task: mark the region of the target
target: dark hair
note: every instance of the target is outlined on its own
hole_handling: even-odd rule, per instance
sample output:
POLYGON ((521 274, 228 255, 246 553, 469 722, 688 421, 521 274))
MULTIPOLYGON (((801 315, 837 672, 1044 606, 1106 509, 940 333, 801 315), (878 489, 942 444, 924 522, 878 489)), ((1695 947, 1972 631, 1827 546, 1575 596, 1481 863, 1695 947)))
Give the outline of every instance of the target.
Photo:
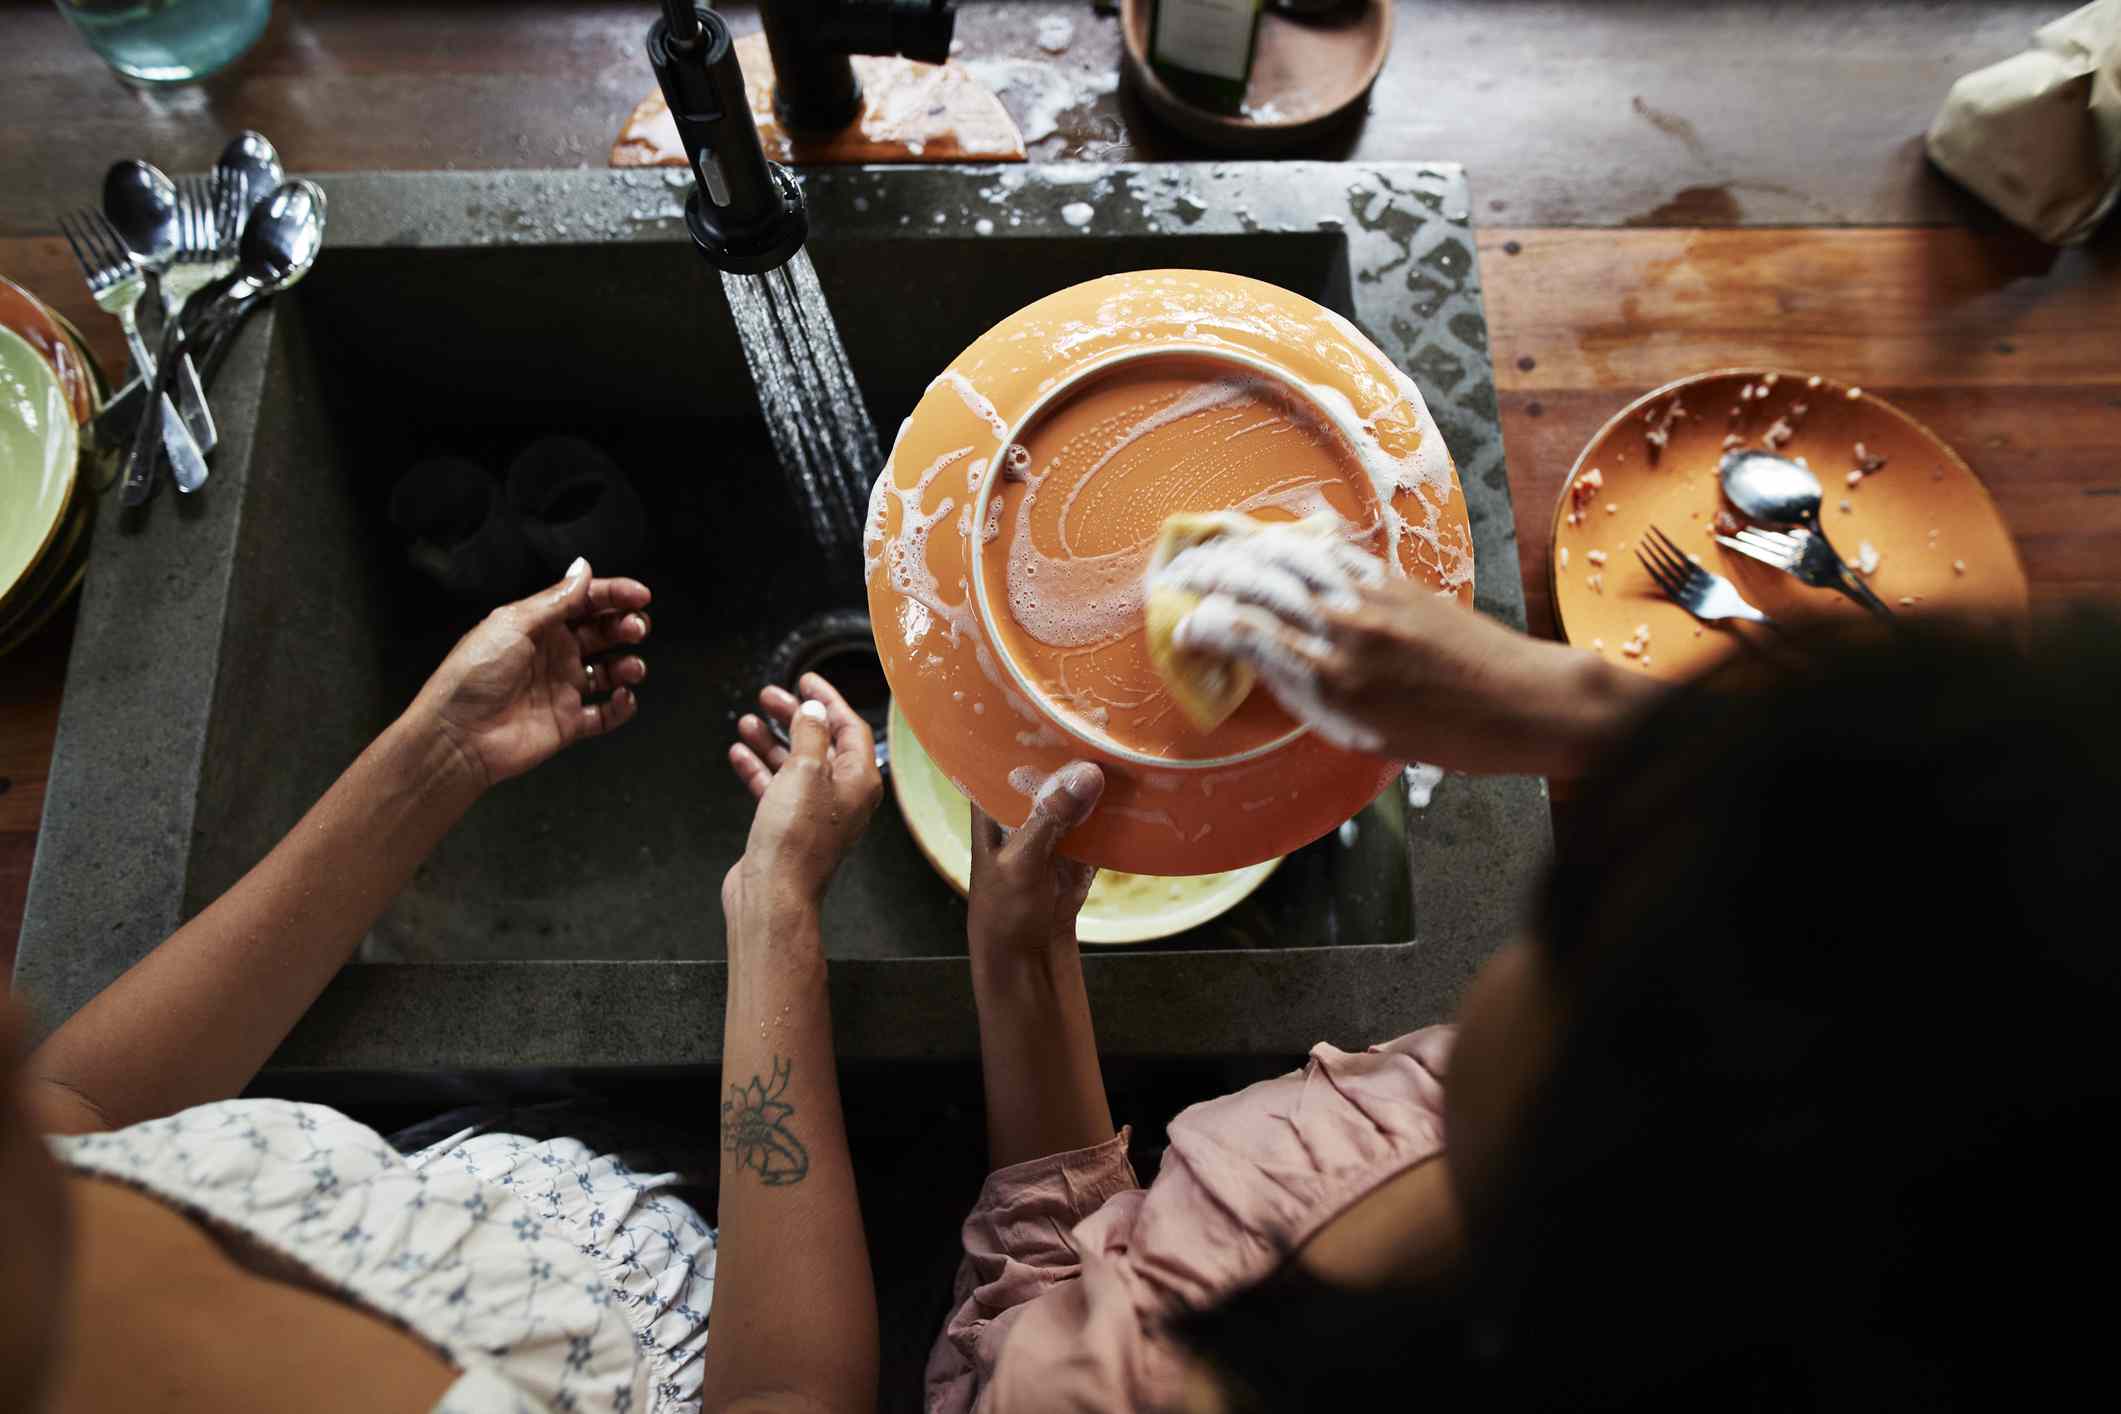
POLYGON ((2111 1302, 2091 1295, 2120 1251, 2112 1179, 2096 1156, 2121 1110, 2121 961, 2112 895, 2121 877, 2121 635, 2112 619, 2086 611, 2018 638, 1998 632, 1915 623, 1888 638, 1840 636, 1811 645, 1805 670, 1769 680, 1741 665, 1670 696, 1593 773, 1543 903, 1544 937, 1572 992, 1565 1039, 1526 1126, 1506 1201, 1489 1204, 1456 1291, 1375 1296, 1331 1290, 1292 1269, 1181 1324, 1179 1334, 1221 1372, 1236 1408, 1303 1409, 1461 1397, 1487 1408, 1937 1408, 2083 1385, 2109 1338, 2111 1302))

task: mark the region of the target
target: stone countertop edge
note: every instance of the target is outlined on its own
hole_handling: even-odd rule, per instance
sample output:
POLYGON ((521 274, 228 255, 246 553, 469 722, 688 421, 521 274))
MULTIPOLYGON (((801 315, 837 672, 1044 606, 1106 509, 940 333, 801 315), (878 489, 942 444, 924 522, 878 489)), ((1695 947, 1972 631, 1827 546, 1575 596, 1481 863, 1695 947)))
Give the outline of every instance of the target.
MULTIPOLYGON (((222 671, 219 653, 258 417, 275 331, 269 310, 246 328, 214 391, 228 429, 207 489, 187 499, 164 494, 140 517, 105 498, 82 600, 14 979, 42 1035, 181 924, 205 743, 222 671)), ((981 221, 1016 215, 989 238, 1340 233, 1346 238, 1356 319, 1421 386, 1458 465, 1475 531, 1478 606, 1519 628, 1525 616, 1464 172, 1449 163, 1223 163, 831 169, 803 173, 816 236, 969 236, 981 221)), ((1114 1055, 1295 1055, 1321 1039, 1358 1047, 1446 1017, 1471 971, 1513 935, 1552 846, 1545 783, 1534 778, 1448 776, 1427 809, 1410 812, 1416 939, 1403 944, 1203 953, 1085 949, 1101 1048, 1114 1055)), ((717 1064, 721 1047, 724 962, 571 962, 362 964, 345 967, 274 1057, 273 1069, 341 1072, 717 1064)), ((328 174, 333 245, 408 248, 684 239, 664 172, 577 172, 328 174)), ((839 1055, 848 1061, 964 1057, 978 1052, 966 964, 964 958, 832 961, 829 980, 839 1055)))

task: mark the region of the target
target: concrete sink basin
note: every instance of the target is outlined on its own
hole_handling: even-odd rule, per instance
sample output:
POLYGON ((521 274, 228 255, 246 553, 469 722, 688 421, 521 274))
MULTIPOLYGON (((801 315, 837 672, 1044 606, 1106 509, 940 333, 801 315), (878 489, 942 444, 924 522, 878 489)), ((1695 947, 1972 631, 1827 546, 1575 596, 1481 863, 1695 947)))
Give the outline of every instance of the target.
MULTIPOLYGON (((476 614, 414 572, 383 508, 397 475, 423 456, 464 455, 499 472, 517 449, 544 433, 580 434, 604 448, 633 481, 654 531, 636 573, 656 590, 650 676, 636 723, 493 793, 440 849, 279 1056, 281 1066, 363 1071, 708 1064, 719 1058, 723 943, 718 891, 751 815, 721 756, 779 644, 813 615, 862 605, 857 577, 823 573, 772 453, 718 281, 685 241, 664 173, 329 176, 331 241, 313 276, 247 329, 216 390, 226 441, 204 492, 124 521, 107 505, 81 615, 16 979, 49 1023, 69 1011, 243 873, 404 701, 476 614)), ((1110 168, 861 169, 811 173, 812 256, 884 441, 951 356, 1002 315, 1061 286, 1117 270, 1173 265, 1225 269, 1282 284, 1352 316, 1420 382, 1455 453, 1471 504, 1483 608, 1521 623, 1519 579, 1462 175, 1448 166, 1226 165, 1110 168)), ((1115 1053, 1233 1055, 1295 1051, 1322 1035, 1354 1041, 1444 1015, 1469 970, 1506 936, 1549 842, 1540 782, 1449 778, 1423 810, 1391 792, 1344 830, 1297 853, 1252 901, 1169 943, 1098 952, 1089 966, 1102 1037, 1115 1053)), ((836 1020, 847 1059, 942 1058, 974 1052, 960 900, 928 869, 889 802, 827 901, 836 1020)))

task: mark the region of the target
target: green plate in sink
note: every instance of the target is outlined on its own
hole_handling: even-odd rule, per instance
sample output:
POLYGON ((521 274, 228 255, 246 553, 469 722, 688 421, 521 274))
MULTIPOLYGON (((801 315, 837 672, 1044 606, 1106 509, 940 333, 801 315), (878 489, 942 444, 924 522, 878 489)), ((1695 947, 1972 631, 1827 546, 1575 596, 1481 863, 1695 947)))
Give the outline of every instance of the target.
POLYGON ((19 587, 30 578, 61 529, 78 475, 78 428, 71 407, 55 373, 31 345, 12 330, 0 326, 0 614, 6 613, 19 587))

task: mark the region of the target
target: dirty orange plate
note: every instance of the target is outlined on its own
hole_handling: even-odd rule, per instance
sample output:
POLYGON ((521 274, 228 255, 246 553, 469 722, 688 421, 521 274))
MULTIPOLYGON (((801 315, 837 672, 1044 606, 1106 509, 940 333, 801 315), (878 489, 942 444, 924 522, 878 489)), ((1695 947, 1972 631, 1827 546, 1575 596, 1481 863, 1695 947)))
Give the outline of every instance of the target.
POLYGON ((1474 552, 1452 461, 1416 387, 1341 316, 1273 285, 1215 272, 1164 270, 1106 276, 1037 301, 989 330, 935 379, 899 434, 872 496, 863 548, 877 647, 895 698, 944 775, 1004 825, 1021 824, 1040 781, 1072 758, 1099 761, 1109 778, 1102 807, 1063 847, 1071 857, 1133 874, 1181 875, 1234 869, 1282 855, 1338 826, 1385 787, 1397 763, 1337 749, 1297 726, 1262 689, 1213 733, 1194 731, 1153 672, 1142 628, 1142 575, 1159 526, 1171 513, 1237 509, 1275 520, 1332 510, 1350 541, 1382 557, 1392 573, 1471 599, 1474 552))
POLYGON ((1971 469, 1931 430, 1884 400, 1845 382, 1789 370, 1725 369, 1677 380, 1639 398, 1607 423, 1580 454, 1555 510, 1550 570, 1557 624, 1567 641, 1662 678, 1684 678, 1737 647, 1737 635, 1769 632, 1750 625, 1702 626, 1658 592, 1634 553, 1647 528, 1656 526, 1707 567, 1731 580, 1748 601, 1780 622, 1865 612, 1835 591, 1814 588, 1719 545, 1711 533, 1720 510, 1737 519, 1721 496, 1717 467, 1727 444, 1770 448, 1810 466, 1823 485, 1822 527, 1844 559, 1855 565, 1867 544, 1878 557, 1868 583, 1897 614, 1963 613, 1989 617, 2023 616, 2029 600, 2025 576, 2004 521, 1971 469))

